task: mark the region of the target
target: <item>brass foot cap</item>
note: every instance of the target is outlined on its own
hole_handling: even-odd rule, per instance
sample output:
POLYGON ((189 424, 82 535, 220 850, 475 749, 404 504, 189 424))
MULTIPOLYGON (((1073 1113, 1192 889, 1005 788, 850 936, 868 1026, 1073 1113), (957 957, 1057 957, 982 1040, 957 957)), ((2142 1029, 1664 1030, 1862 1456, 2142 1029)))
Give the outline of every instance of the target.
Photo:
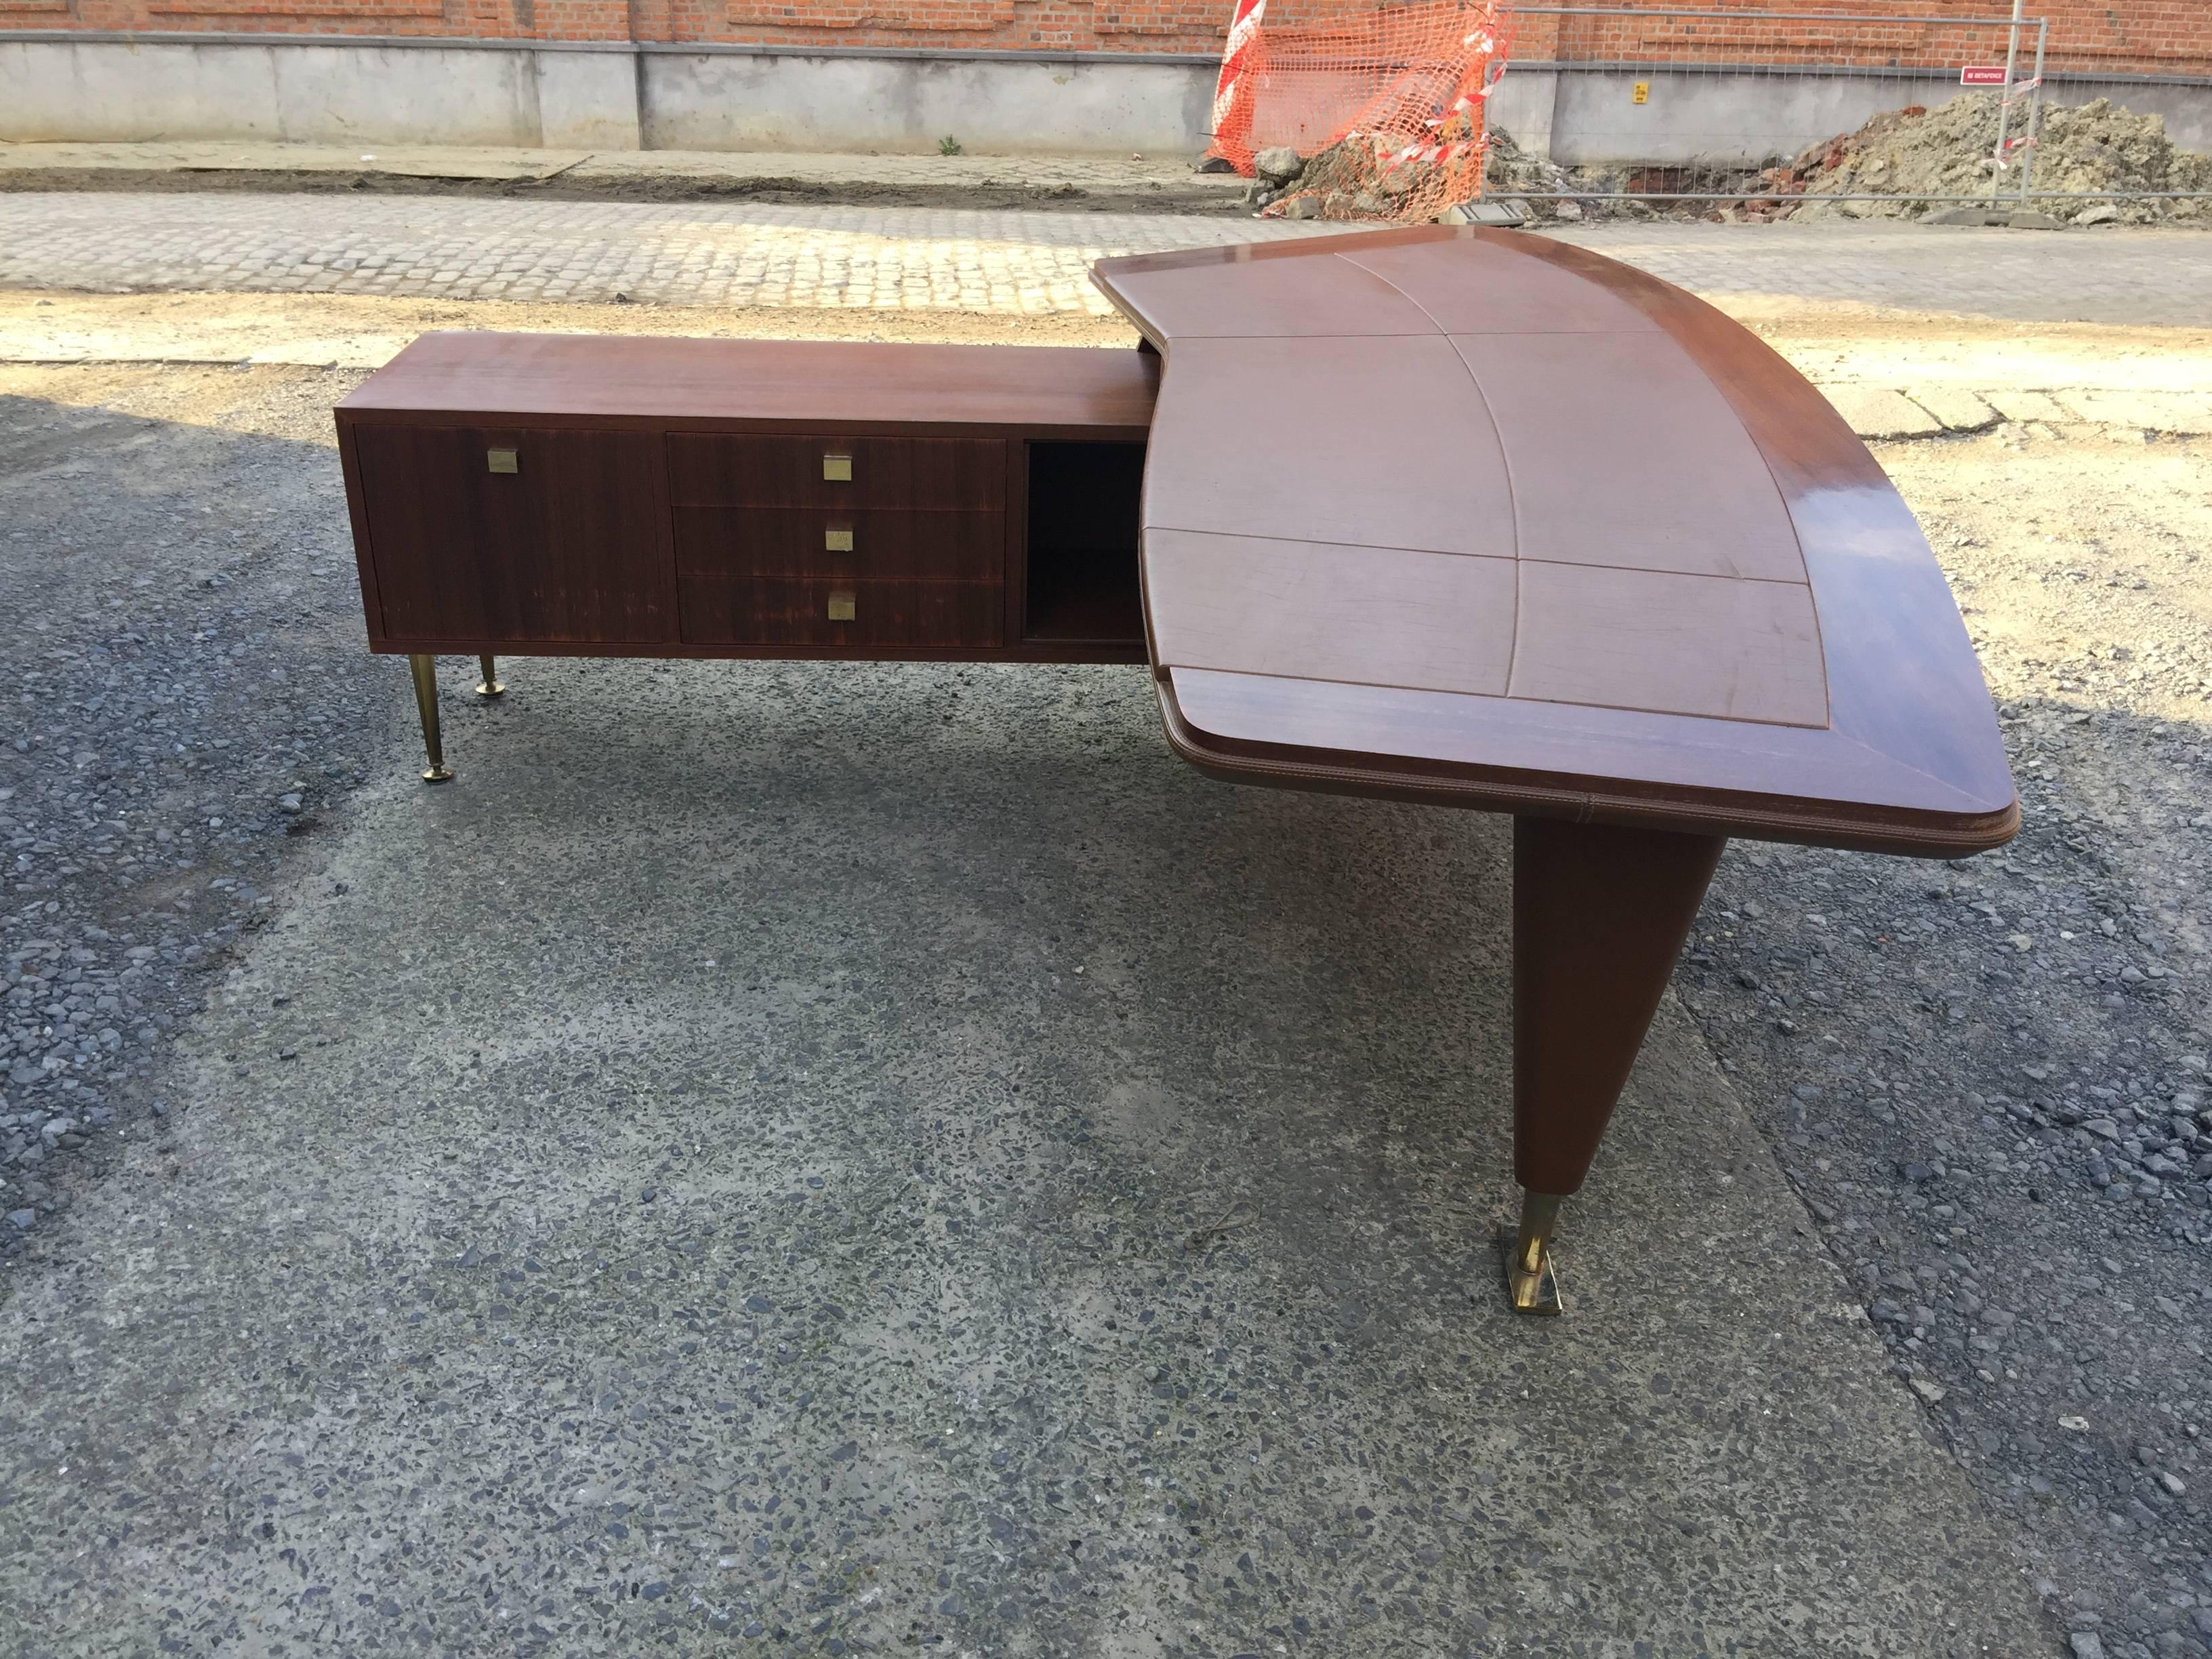
POLYGON ((425 769, 422 774, 422 781, 428 783, 441 783, 453 780, 454 774, 449 767, 441 765, 425 769))
POLYGON ((496 698, 503 695, 507 688, 500 681, 480 683, 474 688, 477 696, 487 700, 496 698))
POLYGON ((1512 1227, 1501 1228, 1498 1237, 1510 1306, 1518 1313, 1542 1316, 1556 1316, 1564 1314, 1565 1309, 1549 1249, 1546 1248, 1534 1273, 1524 1271, 1517 1262, 1518 1232, 1512 1227))

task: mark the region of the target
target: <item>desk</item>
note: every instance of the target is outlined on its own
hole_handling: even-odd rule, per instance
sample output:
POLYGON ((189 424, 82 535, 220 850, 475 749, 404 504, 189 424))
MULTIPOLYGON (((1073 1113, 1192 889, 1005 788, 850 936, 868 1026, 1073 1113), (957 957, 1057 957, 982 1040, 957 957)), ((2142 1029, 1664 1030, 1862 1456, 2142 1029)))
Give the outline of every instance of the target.
POLYGON ((444 780, 433 655, 475 653, 496 696, 495 653, 1146 663, 1174 751, 1224 781, 1407 799, 1514 815, 1515 1170, 1527 1196, 1505 1249, 1508 1294, 1524 1312, 1560 1310, 1551 1242, 1563 1200, 1579 1188, 1729 836, 1949 858, 2002 844, 2017 830, 2018 804, 1979 668, 1942 574, 1902 498, 1826 400, 1756 337, 1686 293, 1587 251, 1514 234, 1441 227, 1102 261, 1094 278, 1144 337, 1132 351, 444 334, 424 337, 340 405, 337 419, 372 648, 411 656, 433 781, 444 780))

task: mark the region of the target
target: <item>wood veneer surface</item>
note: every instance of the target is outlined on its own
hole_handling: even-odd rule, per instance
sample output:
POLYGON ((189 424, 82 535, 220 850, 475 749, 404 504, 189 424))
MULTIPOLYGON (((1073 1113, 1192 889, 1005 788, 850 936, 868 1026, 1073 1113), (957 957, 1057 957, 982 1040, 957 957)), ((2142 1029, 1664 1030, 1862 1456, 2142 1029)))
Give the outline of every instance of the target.
POLYGON ((1135 588, 1133 471, 1125 490, 1066 501, 1050 555, 1050 615, 1024 631, 1030 453, 1143 455, 1160 367, 1151 351, 446 333, 423 336, 339 406, 337 425, 370 641, 376 650, 770 657, 778 655, 1136 662, 1145 659, 1135 588), (515 450, 511 472, 489 451, 515 450))
POLYGON ((477 638, 579 643, 669 641, 676 637, 676 593, 658 465, 659 441, 650 434, 515 427, 387 426, 356 434, 362 505, 376 551, 375 631, 400 637, 445 632, 477 638), (504 475, 487 472, 487 451, 511 451, 518 470, 504 475))
POLYGON ((1613 260, 1542 239, 1465 228, 1428 228, 1101 261, 1094 278, 1164 357, 1144 495, 1142 571, 1164 714, 1177 750, 1219 776, 1952 855, 2003 842, 2016 830, 2017 803, 1985 686, 1948 588, 1917 526, 1876 463, 1820 395, 1753 336, 1688 295, 1613 260))
POLYGON ((547 416, 590 423, 630 420, 662 427, 729 422, 758 428, 842 426, 852 431, 926 428, 947 435, 958 429, 994 428, 1142 437, 1150 422, 1158 363, 1146 353, 1073 348, 730 340, 604 336, 434 331, 420 337, 339 404, 340 418, 496 414, 513 422, 547 416))

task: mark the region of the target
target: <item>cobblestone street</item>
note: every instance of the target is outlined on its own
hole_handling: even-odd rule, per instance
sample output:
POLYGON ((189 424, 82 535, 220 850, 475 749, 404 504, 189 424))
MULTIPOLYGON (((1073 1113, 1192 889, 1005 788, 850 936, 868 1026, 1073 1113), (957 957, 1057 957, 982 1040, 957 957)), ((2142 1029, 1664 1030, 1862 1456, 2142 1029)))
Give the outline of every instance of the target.
MULTIPOLYGON (((1341 232, 1345 226, 1181 216, 741 204, 676 205, 459 198, 56 192, 0 195, 0 285, 32 288, 329 293, 468 300, 615 301, 731 307, 931 308, 1106 315, 1111 308, 1086 280, 1089 263, 1108 255, 1341 232)), ((1649 223, 1591 226, 1559 234, 1709 295, 1762 294, 2038 321, 2183 325, 2203 323, 2212 306, 2212 236, 2186 232, 2106 231, 2060 234, 1908 225, 1734 226, 1649 223)))
POLYGON ((701 207, 596 203, 519 203, 433 198, 370 198, 54 194, 0 198, 0 285, 42 287, 317 292, 477 300, 613 301, 738 307, 955 308, 1030 313, 1112 311, 1086 277, 1090 263, 1107 255, 1299 235, 1329 227, 1185 216, 745 205, 701 207))

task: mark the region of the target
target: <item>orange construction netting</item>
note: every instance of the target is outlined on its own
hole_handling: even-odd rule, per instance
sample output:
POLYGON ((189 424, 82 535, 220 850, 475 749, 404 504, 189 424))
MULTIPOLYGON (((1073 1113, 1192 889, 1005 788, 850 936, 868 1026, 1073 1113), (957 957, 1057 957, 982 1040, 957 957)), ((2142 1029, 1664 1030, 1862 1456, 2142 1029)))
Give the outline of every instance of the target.
POLYGON ((1264 20, 1265 0, 1240 0, 1232 22, 1216 94, 1212 153, 1252 177, 1260 152, 1288 146, 1310 165, 1266 211, 1273 216, 1306 200, 1295 216, 1421 221, 1480 195, 1485 149, 1484 104, 1507 61, 1511 8, 1502 0, 1394 6, 1313 23, 1271 27, 1264 20))

